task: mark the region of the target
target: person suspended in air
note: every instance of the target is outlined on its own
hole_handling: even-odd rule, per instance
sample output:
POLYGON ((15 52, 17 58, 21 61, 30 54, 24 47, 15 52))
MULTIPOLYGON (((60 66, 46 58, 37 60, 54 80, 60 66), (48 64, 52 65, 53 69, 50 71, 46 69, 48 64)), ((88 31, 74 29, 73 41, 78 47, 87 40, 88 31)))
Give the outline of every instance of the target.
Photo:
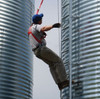
POLYGON ((61 90, 69 85, 69 80, 67 78, 67 73, 66 73, 64 65, 62 60, 59 56, 46 46, 46 42, 45 37, 47 36, 45 32, 50 30, 54 28, 60 28, 61 24, 60 26, 60 23, 56 23, 52 25, 45 26, 41 26, 42 22, 42 19, 44 15, 42 14, 35 14, 32 18, 33 23, 32 24, 29 29, 28 33, 31 47, 32 47, 32 50, 36 56, 38 58, 44 61, 45 63, 49 65, 50 71, 55 82, 58 86, 59 89, 61 90))

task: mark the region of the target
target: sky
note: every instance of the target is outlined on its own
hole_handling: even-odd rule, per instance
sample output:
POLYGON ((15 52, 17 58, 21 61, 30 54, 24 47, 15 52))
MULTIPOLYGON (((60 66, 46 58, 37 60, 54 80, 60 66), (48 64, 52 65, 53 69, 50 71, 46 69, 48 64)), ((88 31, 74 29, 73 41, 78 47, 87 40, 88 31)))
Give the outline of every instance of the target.
MULTIPOLYGON (((55 83, 53 79, 49 70, 49 66, 41 60, 37 58, 34 55, 33 67, 34 65, 33 76, 33 80, 34 84, 33 89, 33 99, 60 99, 60 92, 57 85, 55 83)), ((43 25, 51 25, 55 23, 59 22, 58 19, 60 20, 58 16, 57 2, 60 0, 44 0, 44 1, 39 12, 39 13, 43 13, 44 14, 43 21, 43 25)), ((59 29, 53 29, 51 30, 45 33, 47 33, 46 42, 47 40, 47 47, 48 47, 53 50, 53 51, 59 55, 59 38, 60 34, 59 29)), ((36 10, 38 8, 40 4, 41 0, 35 0, 35 8, 36 10)), ((36 11, 35 9, 35 14, 36 12, 36 11)))

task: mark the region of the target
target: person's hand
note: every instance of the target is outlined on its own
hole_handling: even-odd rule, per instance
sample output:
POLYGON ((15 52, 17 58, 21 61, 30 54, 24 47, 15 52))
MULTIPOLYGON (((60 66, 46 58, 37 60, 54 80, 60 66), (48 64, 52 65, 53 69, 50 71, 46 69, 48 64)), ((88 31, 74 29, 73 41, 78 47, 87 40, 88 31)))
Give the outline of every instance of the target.
POLYGON ((55 23, 54 25, 53 23, 53 28, 58 28, 62 25, 59 23, 55 23))

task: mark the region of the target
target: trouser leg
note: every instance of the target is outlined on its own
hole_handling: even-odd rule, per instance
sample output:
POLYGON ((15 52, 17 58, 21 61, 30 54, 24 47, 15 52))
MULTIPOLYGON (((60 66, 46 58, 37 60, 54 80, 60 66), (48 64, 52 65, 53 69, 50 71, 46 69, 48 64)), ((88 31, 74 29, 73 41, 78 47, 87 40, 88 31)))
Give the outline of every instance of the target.
POLYGON ((45 46, 44 46, 40 48, 38 48, 38 49, 34 51, 35 55, 49 65, 51 73, 54 79, 57 84, 62 82, 66 80, 67 80, 67 76, 64 65, 60 57, 51 50, 45 46))

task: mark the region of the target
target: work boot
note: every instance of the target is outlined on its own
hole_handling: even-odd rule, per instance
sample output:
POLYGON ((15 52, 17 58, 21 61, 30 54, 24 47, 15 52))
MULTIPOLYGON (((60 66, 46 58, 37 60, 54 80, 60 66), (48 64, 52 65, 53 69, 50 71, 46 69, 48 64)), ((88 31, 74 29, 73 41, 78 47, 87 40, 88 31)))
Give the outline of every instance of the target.
MULTIPOLYGON (((66 80, 66 81, 59 83, 58 82, 58 86, 59 90, 61 90, 66 87, 69 86, 69 80, 66 80)), ((72 85, 74 83, 73 79, 72 81, 72 85)))

